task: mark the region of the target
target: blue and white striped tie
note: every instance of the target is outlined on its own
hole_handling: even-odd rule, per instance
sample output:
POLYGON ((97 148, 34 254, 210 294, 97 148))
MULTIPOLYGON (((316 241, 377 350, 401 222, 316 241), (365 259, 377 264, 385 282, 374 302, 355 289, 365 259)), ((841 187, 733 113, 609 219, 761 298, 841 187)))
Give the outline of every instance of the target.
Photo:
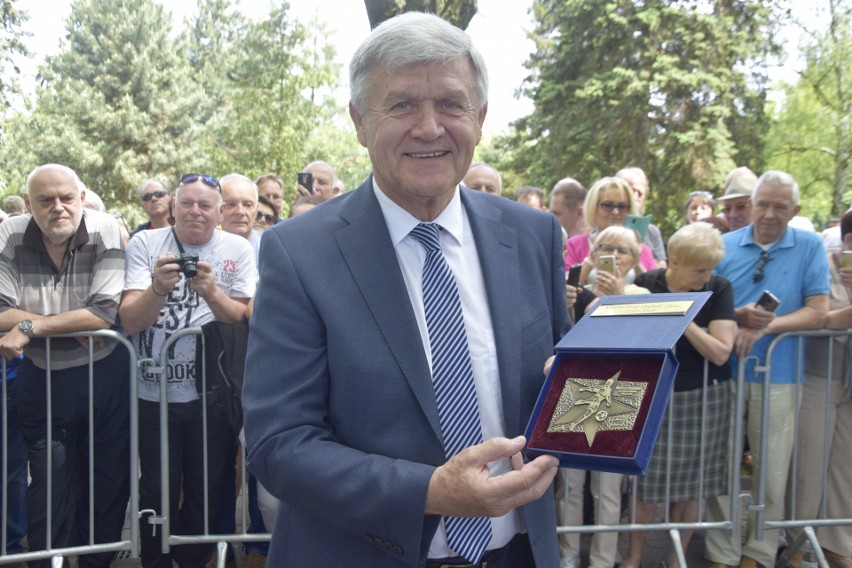
MULTIPOLYGON (((467 447, 478 444, 483 441, 475 386, 460 300, 454 276, 441 250, 439 238, 440 226, 433 223, 421 223, 410 232, 426 249, 422 279, 423 299, 432 357, 432 377, 440 420, 445 455, 448 459, 467 447)), ((462 557, 474 564, 479 562, 491 537, 491 520, 483 517, 444 517, 449 547, 462 557)))

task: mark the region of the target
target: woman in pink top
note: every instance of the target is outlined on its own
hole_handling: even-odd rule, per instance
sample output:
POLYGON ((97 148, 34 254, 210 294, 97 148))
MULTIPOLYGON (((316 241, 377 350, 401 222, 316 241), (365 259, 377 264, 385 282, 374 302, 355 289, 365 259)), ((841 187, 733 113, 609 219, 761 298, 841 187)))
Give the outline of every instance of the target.
MULTIPOLYGON (((598 233, 607 227, 615 225, 623 226, 628 214, 637 214, 637 207, 633 192, 627 182, 617 177, 606 177, 597 181, 589 190, 584 202, 584 214, 591 223, 592 229, 589 234, 576 235, 568 240, 566 247, 566 271, 571 265, 586 261, 589 255, 591 244, 598 233)), ((651 250, 644 243, 636 270, 651 270, 657 267, 651 250)), ((592 267, 587 261, 581 276, 581 284, 585 284, 589 272, 592 267)))

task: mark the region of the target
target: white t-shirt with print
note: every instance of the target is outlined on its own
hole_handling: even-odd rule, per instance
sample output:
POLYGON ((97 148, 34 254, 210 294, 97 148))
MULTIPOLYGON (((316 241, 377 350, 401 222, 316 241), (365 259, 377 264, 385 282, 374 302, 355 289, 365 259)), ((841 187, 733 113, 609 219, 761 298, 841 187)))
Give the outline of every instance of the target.
MULTIPOLYGON (((169 294, 154 324, 149 328, 130 337, 140 361, 141 369, 139 376, 139 398, 156 402, 160 400, 159 374, 147 370, 153 365, 157 365, 164 342, 179 330, 202 325, 215 319, 211 310, 204 300, 189 287, 189 282, 181 273, 181 278, 169 294)), ((255 255, 251 245, 246 239, 217 229, 210 240, 200 247, 182 243, 185 253, 198 255, 199 259, 211 265, 219 288, 229 297, 248 298, 253 296, 257 279, 255 255)), ((125 290, 145 290, 151 285, 153 268, 157 260, 168 251, 178 258, 180 254, 171 227, 140 232, 131 239, 126 254, 125 290)), ((196 376, 201 370, 196 368, 196 335, 188 335, 177 340, 170 350, 165 371, 168 382, 168 402, 188 402, 197 399, 196 376)))

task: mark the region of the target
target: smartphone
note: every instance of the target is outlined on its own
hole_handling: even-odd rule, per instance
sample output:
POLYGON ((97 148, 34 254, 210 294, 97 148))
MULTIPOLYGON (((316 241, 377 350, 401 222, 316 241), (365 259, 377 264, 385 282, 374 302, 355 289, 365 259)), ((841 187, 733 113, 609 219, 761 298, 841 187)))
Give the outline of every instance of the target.
POLYGON ((777 308, 781 301, 772 293, 766 289, 756 303, 756 306, 769 312, 774 312, 777 308))
POLYGON ((566 275, 566 284, 575 287, 579 287, 579 282, 580 274, 582 267, 582 263, 578 263, 572 265, 566 275))
POLYGON ((309 193, 313 194, 313 176, 311 173, 303 172, 299 172, 297 175, 298 184, 302 186, 307 189, 309 193))
POLYGON ((844 268, 848 268, 852 267, 852 250, 848 251, 843 251, 842 255, 843 257, 843 263, 842 263, 844 268))
POLYGON ((597 270, 604 271, 609 273, 615 276, 616 272, 615 267, 615 256, 611 255, 598 256, 597 270))

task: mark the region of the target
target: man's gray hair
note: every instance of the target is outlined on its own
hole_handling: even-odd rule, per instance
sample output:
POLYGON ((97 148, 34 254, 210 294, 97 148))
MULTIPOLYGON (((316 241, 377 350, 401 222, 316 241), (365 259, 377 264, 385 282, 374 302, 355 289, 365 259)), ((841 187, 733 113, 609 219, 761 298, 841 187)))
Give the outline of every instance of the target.
POLYGON ((219 182, 220 188, 226 183, 233 180, 239 180, 249 184, 254 188, 255 196, 256 200, 259 193, 259 191, 257 183, 243 174, 235 173, 229 173, 224 176, 218 180, 219 182))
POLYGON ((391 71, 413 64, 438 62, 447 63, 466 57, 471 62, 480 110, 487 104, 488 80, 486 65, 480 52, 475 48, 469 35, 460 29, 432 14, 417 12, 405 12, 378 25, 356 51, 350 63, 350 97, 355 109, 362 114, 366 111, 370 73, 376 66, 391 71))
POLYGON ((79 193, 85 187, 76 172, 67 166, 59 164, 50 163, 39 166, 32 170, 28 176, 27 175, 25 194, 29 195, 31 184, 34 178, 41 173, 47 170, 52 169, 63 171, 72 178, 73 182, 79 193))
POLYGON ((144 194, 146 188, 151 185, 159 185, 167 194, 171 192, 167 182, 154 178, 150 178, 143 181, 140 185, 138 189, 138 193, 140 200, 144 194))
POLYGON ((751 200, 754 200, 759 188, 765 185, 776 187, 791 187, 792 191, 792 200, 794 205, 799 205, 800 193, 799 187, 792 175, 786 172, 774 170, 770 170, 762 174, 757 180, 754 193, 751 200))

